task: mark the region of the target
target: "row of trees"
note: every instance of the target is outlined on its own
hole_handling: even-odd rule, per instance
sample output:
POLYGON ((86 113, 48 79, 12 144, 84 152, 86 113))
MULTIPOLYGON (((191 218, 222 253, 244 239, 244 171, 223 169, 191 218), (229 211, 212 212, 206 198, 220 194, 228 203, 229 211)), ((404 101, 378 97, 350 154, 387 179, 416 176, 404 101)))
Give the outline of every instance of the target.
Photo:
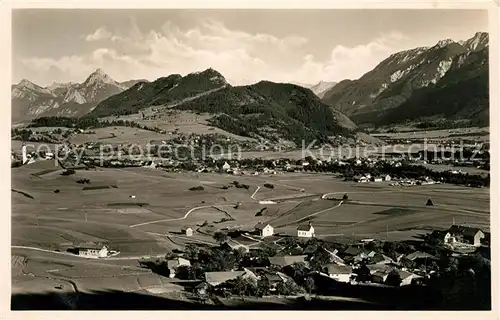
POLYGON ((79 118, 60 117, 56 116, 57 117, 41 117, 33 120, 28 127, 32 128, 41 127, 62 127, 79 129, 83 129, 85 130, 90 129, 110 127, 115 126, 119 126, 132 127, 155 132, 160 133, 166 133, 166 131, 162 129, 155 127, 149 127, 138 123, 133 121, 123 120, 111 120, 103 121, 96 117, 91 116, 87 116, 79 118))

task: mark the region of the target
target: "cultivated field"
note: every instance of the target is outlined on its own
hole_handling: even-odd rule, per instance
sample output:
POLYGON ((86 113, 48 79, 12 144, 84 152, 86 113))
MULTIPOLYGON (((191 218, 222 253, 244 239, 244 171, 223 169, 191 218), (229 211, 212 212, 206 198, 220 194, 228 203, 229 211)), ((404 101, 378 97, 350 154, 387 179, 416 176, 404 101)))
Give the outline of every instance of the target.
POLYGON ((251 176, 235 176, 215 174, 170 173, 144 168, 81 170, 70 176, 60 176, 61 170, 37 176, 37 172, 50 168, 50 161, 34 167, 26 166, 12 169, 12 224, 13 283, 16 291, 51 288, 56 291, 73 290, 70 280, 83 289, 112 288, 123 290, 143 290, 147 287, 158 291, 174 289, 173 284, 163 284, 164 279, 138 268, 137 259, 146 256, 160 256, 173 249, 181 249, 186 243, 215 244, 212 234, 223 228, 239 228, 250 231, 258 221, 270 222, 278 233, 295 235, 297 224, 312 222, 319 238, 377 238, 395 240, 409 239, 429 228, 446 228, 454 223, 466 223, 490 231, 489 188, 468 188, 449 185, 432 185, 408 187, 393 187, 386 183, 359 184, 341 181, 332 175, 299 173, 251 176), (89 261, 65 252, 68 247, 89 241, 108 244, 110 248, 121 251, 117 257, 89 261), (192 237, 183 236, 180 232, 185 225, 197 230, 192 237), (116 187, 96 190, 82 190, 85 186, 110 186, 116 187), (248 189, 231 186, 233 181, 249 185, 248 189), (90 185, 75 183, 80 178, 90 179, 90 185), (204 186, 202 191, 189 191, 189 187, 204 186), (349 201, 340 203, 343 193, 348 193, 349 201), (435 206, 424 205, 430 197, 435 206), (264 187, 266 183, 274 184, 274 188, 264 187), (53 289, 64 283, 64 289, 53 289))

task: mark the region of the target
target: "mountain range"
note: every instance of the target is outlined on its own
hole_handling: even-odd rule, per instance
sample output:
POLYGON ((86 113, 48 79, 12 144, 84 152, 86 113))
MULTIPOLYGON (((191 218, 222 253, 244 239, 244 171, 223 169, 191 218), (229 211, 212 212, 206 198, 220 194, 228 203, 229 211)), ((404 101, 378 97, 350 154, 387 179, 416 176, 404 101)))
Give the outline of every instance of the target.
POLYGON ((488 33, 477 32, 470 40, 456 42, 449 39, 440 41, 432 47, 421 47, 399 52, 391 55, 357 80, 344 80, 338 83, 320 82, 315 85, 283 83, 264 81, 244 86, 233 86, 217 71, 211 68, 186 75, 172 74, 153 81, 134 80, 118 83, 99 69, 90 74, 83 83, 55 83, 45 88, 26 80, 12 86, 12 121, 27 120, 43 116, 86 117, 98 118, 134 114, 151 107, 157 113, 175 109, 208 114, 213 125, 233 133, 256 138, 271 138, 297 141, 304 137, 323 140, 336 135, 352 136, 359 126, 389 126, 406 122, 433 123, 444 121, 453 125, 460 121, 475 125, 488 125, 489 115, 488 76, 488 33))
POLYGON ((487 125, 489 115, 488 80, 488 33, 479 32, 466 41, 456 42, 450 39, 443 40, 431 47, 421 47, 395 53, 384 60, 373 69, 358 79, 341 81, 323 94, 323 102, 346 114, 357 124, 366 124, 378 126, 409 122, 445 120, 468 120, 472 117, 481 117, 475 124, 487 125))
POLYGON ((192 73, 185 76, 175 74, 149 82, 139 82, 130 88, 103 101, 88 115, 92 117, 118 116, 137 113, 148 107, 155 107, 156 113, 160 113, 168 109, 182 110, 213 115, 209 121, 215 126, 235 134, 254 138, 279 139, 292 141, 298 143, 303 139, 309 140, 318 139, 327 140, 329 136, 340 134, 349 135, 357 126, 346 116, 323 103, 311 90, 297 85, 264 81, 245 86, 231 86, 218 71, 210 68, 201 72, 192 73))
POLYGON ((12 122, 28 120, 42 116, 60 116, 75 117, 84 115, 91 111, 100 102, 131 87, 140 80, 132 80, 121 83, 114 80, 106 74, 101 69, 97 69, 87 77, 85 81, 81 83, 70 82, 66 83, 54 83, 47 87, 41 87, 28 80, 24 79, 11 87, 12 101, 12 122))

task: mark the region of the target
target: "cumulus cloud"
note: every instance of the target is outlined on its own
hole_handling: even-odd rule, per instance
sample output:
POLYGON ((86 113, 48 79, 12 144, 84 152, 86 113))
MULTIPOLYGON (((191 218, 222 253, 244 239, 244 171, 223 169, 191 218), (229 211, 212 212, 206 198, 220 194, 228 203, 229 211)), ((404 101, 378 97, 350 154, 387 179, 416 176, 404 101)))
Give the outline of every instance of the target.
MULTIPOLYGON (((93 48, 90 53, 57 58, 29 58, 22 60, 24 66, 44 72, 56 67, 67 75, 69 80, 81 80, 96 68, 100 68, 119 81, 142 78, 146 78, 151 80, 174 73, 185 74, 206 69, 211 67, 219 71, 231 82, 238 85, 252 83, 263 79, 280 82, 300 82, 313 84, 321 80, 330 81, 338 81, 348 78, 357 78, 372 68, 390 54, 400 49, 405 38, 400 34, 394 33, 381 36, 366 44, 350 47, 339 45, 332 48, 330 56, 323 60, 317 60, 313 55, 308 53, 308 39, 297 35, 290 35, 282 37, 264 33, 254 34, 239 30, 231 30, 218 20, 206 19, 199 22, 197 26, 184 30, 169 22, 164 23, 158 30, 141 31, 133 21, 129 32, 112 34, 104 26, 85 38, 89 41, 102 40, 99 48, 93 48)), ((65 79, 49 79, 61 81, 65 79)))
POLYGON ((371 70, 390 55, 395 52, 405 49, 405 43, 410 39, 399 33, 390 33, 378 37, 366 44, 352 47, 348 47, 341 45, 335 46, 331 51, 329 59, 325 61, 316 61, 313 55, 308 55, 304 57, 301 67, 288 73, 285 77, 296 79, 299 81, 307 81, 310 79, 318 79, 328 81, 340 81, 346 79, 357 79, 367 72, 371 70))
POLYGON ((90 41, 88 42, 94 41, 98 41, 108 39, 112 36, 111 32, 110 32, 104 27, 97 29, 94 33, 90 34, 85 37, 86 41, 90 41))

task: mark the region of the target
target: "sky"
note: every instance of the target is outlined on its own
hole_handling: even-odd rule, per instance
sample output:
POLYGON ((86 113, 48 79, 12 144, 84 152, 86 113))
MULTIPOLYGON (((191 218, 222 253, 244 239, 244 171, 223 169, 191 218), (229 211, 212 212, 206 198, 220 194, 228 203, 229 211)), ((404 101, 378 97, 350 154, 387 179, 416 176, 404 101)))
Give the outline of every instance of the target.
POLYGON ((250 84, 261 80, 314 84, 320 81, 337 81, 359 78, 391 54, 402 50, 425 46, 432 46, 442 39, 466 40, 479 31, 488 31, 487 11, 458 9, 434 10, 370 10, 366 9, 346 10, 185 10, 163 9, 158 10, 76 9, 16 9, 12 16, 12 60, 13 84, 25 78, 43 86, 56 82, 82 82, 93 71, 100 68, 117 81, 136 79, 152 80, 175 73, 182 75, 211 68, 217 70, 233 85, 250 84))

